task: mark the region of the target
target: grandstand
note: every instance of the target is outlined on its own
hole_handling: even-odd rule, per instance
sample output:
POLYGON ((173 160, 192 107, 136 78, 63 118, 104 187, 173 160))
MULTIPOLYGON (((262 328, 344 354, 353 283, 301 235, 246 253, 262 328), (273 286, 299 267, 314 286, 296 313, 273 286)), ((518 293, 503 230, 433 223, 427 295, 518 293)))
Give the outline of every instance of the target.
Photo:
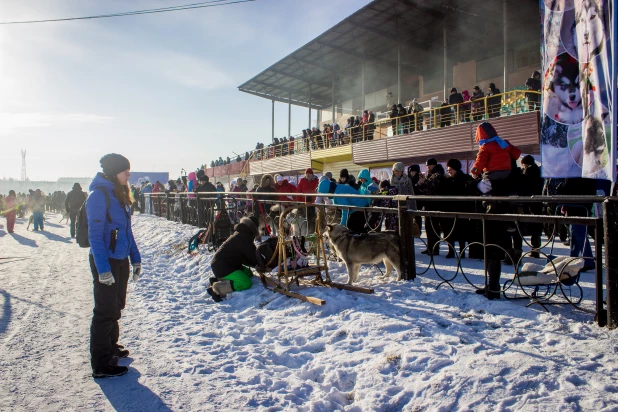
POLYGON ((528 104, 529 92, 522 91, 527 78, 540 67, 539 4, 536 0, 486 0, 482 2, 469 0, 374 0, 313 40, 239 86, 240 91, 270 100, 273 108, 276 102, 308 108, 308 129, 335 121, 343 129, 347 119, 369 110, 376 114, 376 122, 336 142, 332 135, 322 134, 310 141, 297 134, 293 142, 254 152, 249 162, 235 165, 232 175, 230 168, 210 168, 207 174, 225 182, 237 174, 258 177, 265 173, 280 173, 292 177, 310 167, 317 171, 336 171, 347 167, 352 174, 364 167, 379 169, 400 160, 407 164, 422 163, 430 156, 442 162, 453 156, 465 160, 475 156, 474 130, 480 120, 490 117, 498 132, 527 153, 539 153, 538 106, 528 104), (486 98, 481 101, 482 114, 473 118, 462 105, 450 105, 448 116, 441 104, 449 97, 451 87, 471 91, 476 84, 485 92, 491 82, 504 92, 494 99, 486 98), (389 105, 399 103, 408 106, 415 97, 422 106, 423 112, 393 120, 388 116, 389 105), (317 119, 312 119, 312 111, 317 112, 317 119))

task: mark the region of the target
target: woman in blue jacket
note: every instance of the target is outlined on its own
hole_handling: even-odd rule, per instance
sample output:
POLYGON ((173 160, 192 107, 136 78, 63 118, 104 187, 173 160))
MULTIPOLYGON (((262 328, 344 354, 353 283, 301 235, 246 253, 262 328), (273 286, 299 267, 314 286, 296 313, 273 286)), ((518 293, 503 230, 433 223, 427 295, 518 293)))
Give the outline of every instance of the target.
MULTIPOLYGON (((336 205, 363 207, 369 206, 370 199, 362 197, 357 190, 347 184, 339 184, 325 180, 318 184, 318 193, 325 194, 341 194, 358 195, 358 197, 334 197, 332 202, 336 205)), ((345 226, 355 233, 365 233, 369 231, 366 225, 365 212, 347 208, 342 210, 341 225, 345 226)))
POLYGON ((86 204, 88 223, 88 236, 91 247, 89 257, 90 265, 93 276, 94 307, 90 333, 90 343, 91 363, 94 378, 98 378, 123 375, 128 371, 127 367, 118 366, 118 359, 129 356, 129 351, 118 344, 119 334, 118 322, 125 305, 128 279, 130 274, 129 259, 133 267, 133 281, 137 281, 141 273, 141 258, 133 236, 131 225, 131 205, 133 201, 128 183, 130 175, 130 163, 125 157, 113 153, 103 156, 100 161, 104 173, 98 173, 90 185, 91 194, 88 198, 86 204))

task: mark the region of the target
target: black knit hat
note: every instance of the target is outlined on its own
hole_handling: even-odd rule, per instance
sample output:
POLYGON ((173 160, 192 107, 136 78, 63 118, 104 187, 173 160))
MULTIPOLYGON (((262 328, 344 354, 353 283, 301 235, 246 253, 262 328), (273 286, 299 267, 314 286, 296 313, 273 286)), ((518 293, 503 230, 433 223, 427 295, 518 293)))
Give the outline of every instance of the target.
POLYGON ((81 192, 82 188, 80 184, 76 182, 76 184, 75 182, 72 188, 74 190, 80 190, 81 192))
POLYGON ((429 158, 426 162, 426 166, 434 165, 434 166, 438 164, 436 159, 434 158, 429 158))
POLYGON ((344 177, 347 178, 349 177, 349 173, 347 169, 342 169, 340 172, 340 177, 344 177))
POLYGON ((449 159, 447 163, 447 168, 449 167, 452 169, 459 171, 461 171, 462 166, 460 161, 457 159, 456 159, 452 158, 454 159, 449 159))
POLYGON ((521 160, 521 164, 532 165, 533 165, 536 163, 534 157, 530 155, 525 155, 521 160))
POLYGON ((417 171, 415 172, 419 173, 421 172, 420 167, 418 164, 413 164, 415 165, 411 165, 408 169, 408 173, 412 172, 413 171, 417 171))
POLYGON ((128 159, 121 155, 113 153, 104 156, 100 159, 100 163, 104 173, 107 177, 112 178, 125 170, 130 169, 130 163, 128 159))

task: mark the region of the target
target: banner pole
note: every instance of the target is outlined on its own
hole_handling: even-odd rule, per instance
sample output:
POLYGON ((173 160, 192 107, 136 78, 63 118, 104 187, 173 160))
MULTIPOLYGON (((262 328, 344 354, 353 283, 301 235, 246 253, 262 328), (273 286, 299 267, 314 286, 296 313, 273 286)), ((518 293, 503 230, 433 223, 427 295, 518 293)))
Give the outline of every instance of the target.
POLYGON ((612 95, 611 99, 612 103, 611 131, 612 141, 612 153, 611 157, 612 165, 612 190, 610 195, 613 195, 614 188, 616 181, 616 158, 618 138, 618 97, 617 93, 618 79, 617 75, 618 57, 617 49, 618 35, 618 7, 615 1, 610 1, 609 3, 612 9, 612 32, 611 36, 612 54, 612 58, 611 89, 612 95))

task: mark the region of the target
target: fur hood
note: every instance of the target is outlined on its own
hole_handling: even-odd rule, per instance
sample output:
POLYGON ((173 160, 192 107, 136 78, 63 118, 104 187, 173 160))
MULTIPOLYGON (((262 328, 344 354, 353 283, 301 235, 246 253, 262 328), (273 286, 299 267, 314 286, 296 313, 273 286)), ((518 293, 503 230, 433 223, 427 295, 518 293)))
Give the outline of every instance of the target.
POLYGON ((270 174, 264 174, 261 179, 260 184, 261 187, 275 187, 275 181, 272 175, 270 174), (270 179, 270 184, 268 185, 266 185, 266 180, 269 179, 270 179))

